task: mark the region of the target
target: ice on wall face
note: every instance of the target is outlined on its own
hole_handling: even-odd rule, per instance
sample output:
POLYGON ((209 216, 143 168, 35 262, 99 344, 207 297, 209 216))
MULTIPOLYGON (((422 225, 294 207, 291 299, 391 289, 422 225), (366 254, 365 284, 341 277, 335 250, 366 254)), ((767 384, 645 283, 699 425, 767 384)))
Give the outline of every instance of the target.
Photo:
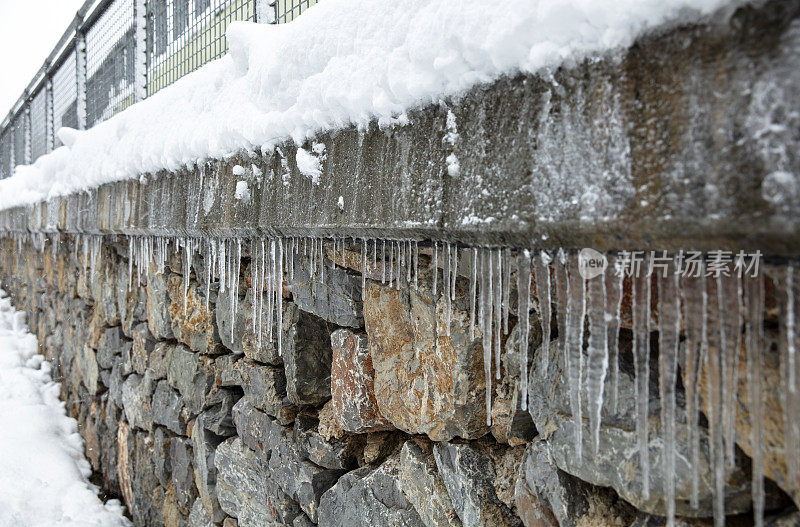
MULTIPOLYGON (((636 0, 540 0, 508 0, 501 9, 485 0, 410 0, 402 2, 377 2, 365 0, 326 0, 311 8, 291 24, 277 26, 234 21, 227 29, 230 53, 87 131, 65 130, 58 135, 67 146, 39 158, 34 165, 18 167, 14 176, 0 182, 0 208, 29 203, 150 172, 176 169, 243 150, 268 152, 288 138, 300 145, 321 132, 353 124, 364 128, 373 118, 382 123, 406 124, 405 111, 461 93, 476 84, 518 72, 531 73, 632 44, 639 34, 666 23, 692 20, 729 5, 738 5, 739 0, 663 0, 655 3, 636 0)), ((552 179, 557 187, 568 176, 557 172, 559 160, 573 155, 586 143, 624 126, 615 115, 613 100, 608 114, 592 123, 575 122, 575 133, 592 126, 587 133, 578 133, 561 149, 559 133, 553 132, 544 146, 542 172, 533 176, 552 179)), ((588 192, 583 199, 585 208, 600 207, 622 190, 588 192)), ((609 167, 606 159, 588 157, 574 173, 599 174, 609 167)), ((625 176, 625 144, 612 142, 607 150, 612 156, 621 155, 609 168, 625 176)), ((455 119, 448 116, 448 140, 454 145, 459 138, 455 119)), ((306 175, 314 179, 318 168, 313 162, 304 166, 306 175)), ((548 203, 540 203, 539 210, 557 210, 548 203)), ((311 150, 319 159, 324 153, 315 145, 311 150)), ((457 164, 448 162, 448 170, 455 173, 457 164)), ((587 181, 598 189, 607 188, 594 181, 587 181)), ((572 187, 591 188, 577 182, 572 187)))

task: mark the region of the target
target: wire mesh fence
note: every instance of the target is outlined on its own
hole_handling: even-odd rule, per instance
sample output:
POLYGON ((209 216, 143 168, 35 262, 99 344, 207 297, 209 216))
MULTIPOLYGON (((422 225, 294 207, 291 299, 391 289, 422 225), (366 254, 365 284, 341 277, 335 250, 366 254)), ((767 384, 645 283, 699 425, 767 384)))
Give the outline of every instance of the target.
POLYGON ((61 127, 87 128, 105 120, 139 100, 153 94, 207 63, 224 55, 228 49, 225 34, 228 24, 234 21, 253 21, 261 23, 286 23, 297 17, 318 0, 87 0, 34 80, 0 126, 0 179, 9 177, 18 165, 32 162, 62 144, 56 133, 61 127))
POLYGON ((256 20, 256 0, 234 0, 220 1, 200 0, 150 0, 148 14, 147 83, 147 96, 151 95, 206 63, 222 56, 227 52, 226 28, 230 22, 239 20, 252 21, 256 20))
POLYGON ((30 147, 31 157, 30 162, 33 163, 37 158, 46 153, 47 143, 46 137, 47 129, 46 102, 46 90, 43 86, 31 100, 30 107, 30 147))
MULTIPOLYGON (((65 60, 61 66, 53 73, 52 79, 53 117, 54 121, 53 130, 57 130, 62 127, 78 128, 77 105, 77 80, 76 59, 75 52, 73 51, 67 55, 65 60)), ((61 141, 56 137, 54 141, 55 146, 61 146, 61 141)))
POLYGON ((302 13, 305 9, 317 3, 317 0, 276 0, 276 23, 286 23, 291 21, 302 13))
POLYGON ((117 0, 111 4, 86 33, 86 123, 88 127, 108 118, 133 103, 134 65, 133 57, 134 43, 134 0, 117 0))

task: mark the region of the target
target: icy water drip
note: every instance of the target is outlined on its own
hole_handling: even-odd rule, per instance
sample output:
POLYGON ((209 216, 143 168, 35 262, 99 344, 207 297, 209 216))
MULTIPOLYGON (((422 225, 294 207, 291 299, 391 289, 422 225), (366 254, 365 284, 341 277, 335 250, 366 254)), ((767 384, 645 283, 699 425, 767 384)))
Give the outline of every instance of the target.
MULTIPOLYGON (((743 404, 738 391, 744 381, 751 422, 753 512, 755 525, 763 525, 765 502, 764 479, 764 404, 765 300, 765 277, 759 270, 747 276, 721 272, 709 254, 696 262, 696 273, 685 274, 687 264, 676 255, 644 256, 631 266, 631 253, 608 254, 606 272, 587 274, 576 251, 547 252, 538 248, 462 247, 447 241, 279 237, 213 238, 138 236, 118 240, 115 236, 75 235, 71 241, 75 260, 81 263, 86 280, 98 279, 103 271, 103 250, 127 250, 128 288, 148 283, 148 273, 181 273, 182 308, 192 311, 192 272, 207 305, 214 292, 228 293, 231 320, 235 320, 241 299, 240 282, 249 275, 251 328, 261 349, 263 334, 282 355, 284 283, 294 288, 295 265, 304 262, 308 280, 325 284, 332 267, 360 268, 362 292, 375 283, 392 290, 420 291, 419 260, 430 261, 432 301, 444 310, 437 319, 439 338, 454 338, 455 332, 466 332, 459 309, 469 309, 469 343, 483 358, 486 423, 491 426, 493 393, 502 376, 517 373, 502 366, 504 336, 518 323, 520 408, 528 409, 528 389, 548 367, 553 345, 563 357, 574 435, 574 453, 581 460, 598 453, 605 416, 615 415, 622 406, 618 399, 621 328, 632 333, 636 452, 634 468, 646 497, 652 484, 664 485, 667 524, 674 525, 677 451, 688 452, 690 507, 699 507, 703 426, 708 421, 715 525, 725 522, 725 485, 735 460, 736 408, 743 404), (541 357, 528 369, 531 340, 530 312, 537 310, 542 328, 541 357), (686 435, 676 435, 677 404, 685 399, 686 435), (657 375, 660 404, 650 406, 650 373, 657 375), (664 482, 650 482, 650 463, 662 463, 664 482), (651 331, 657 331, 658 363, 651 368, 651 331), (744 380, 738 379, 741 344, 747 364, 744 380), (701 400, 699 386, 705 383, 709 394, 701 400), (551 342, 553 318, 559 338, 551 342), (647 427, 660 422, 659 430, 647 427)), ((769 268, 779 315, 780 387, 789 479, 800 473, 800 392, 798 388, 797 331, 799 312, 796 302, 800 289, 795 263, 769 268)), ((10 235, 19 247, 28 242, 42 253, 49 242, 54 259, 64 254, 71 240, 56 234, 10 235)))

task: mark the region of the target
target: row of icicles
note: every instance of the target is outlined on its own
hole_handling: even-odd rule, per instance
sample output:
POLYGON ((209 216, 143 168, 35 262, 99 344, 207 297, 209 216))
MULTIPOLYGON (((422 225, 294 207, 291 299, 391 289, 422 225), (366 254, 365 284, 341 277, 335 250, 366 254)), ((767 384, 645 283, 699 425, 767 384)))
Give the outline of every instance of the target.
MULTIPOLYGON (((518 313, 530 311, 533 281, 543 330, 540 371, 547 371, 553 314, 558 330, 558 348, 564 352, 572 415, 575 422, 575 452, 578 459, 583 457, 582 397, 586 397, 592 453, 598 451, 602 408, 606 398, 613 414, 617 411, 620 318, 624 289, 630 281, 635 381, 636 433, 644 501, 649 499, 650 474, 648 417, 652 283, 657 289, 659 390, 664 450, 662 457, 668 526, 675 523, 676 390, 681 327, 685 346, 684 379, 688 431, 687 444, 692 469, 690 507, 699 508, 700 463, 699 386, 701 368, 707 369, 709 442, 713 481, 715 525, 724 525, 726 472, 735 466, 736 415, 739 351, 743 338, 746 350, 748 406, 751 410, 752 492, 755 524, 764 525, 762 354, 764 350, 764 276, 759 270, 755 277, 713 276, 680 277, 678 273, 641 273, 624 281, 622 273, 610 271, 588 280, 581 276, 576 252, 519 250, 504 248, 459 247, 448 242, 424 242, 426 251, 443 271, 442 283, 434 271, 431 286, 434 299, 441 288, 445 302, 445 335, 450 335, 451 309, 458 274, 469 278, 469 336, 474 341, 477 327, 481 332, 485 376, 487 424, 491 424, 492 354, 496 378, 500 379, 501 333, 508 334, 512 267, 517 269, 518 313), (459 270, 459 253, 468 268, 459 270), (586 321, 590 335, 584 343, 586 321)), ((251 285, 257 293, 252 304, 252 324, 260 349, 263 323, 269 340, 282 332, 282 288, 284 280, 294 280, 294 254, 309 258, 310 279, 325 282, 325 248, 332 246, 335 264, 345 265, 345 239, 301 238, 180 238, 141 236, 129 238, 128 283, 141 283, 151 265, 157 274, 164 271, 168 257, 179 252, 184 269, 191 269, 194 253, 201 254, 207 303, 213 280, 219 282, 219 291, 238 291, 243 248, 247 249, 251 264, 251 285)), ((787 476, 790 482, 800 481, 800 362, 796 358, 798 310, 794 292, 800 286, 794 264, 774 268, 773 279, 782 291, 780 365, 787 476)), ((352 239, 349 249, 360 252, 363 291, 369 265, 389 287, 419 289, 419 240, 352 239)), ((527 410, 529 317, 519 316, 519 337, 521 408, 527 410)), ((99 266, 104 236, 76 235, 74 250, 76 258, 80 247, 92 278, 99 266)), ((42 233, 15 236, 19 245, 28 240, 43 252, 48 237, 42 233)), ((59 247, 59 234, 49 234, 54 258, 59 247)), ((235 319, 239 295, 231 294, 231 320, 235 319)), ((183 272, 184 302, 187 296, 190 272, 183 272)), ((608 253, 609 269, 614 269, 615 255, 608 253)), ((276 338, 279 355, 282 339, 276 338)))

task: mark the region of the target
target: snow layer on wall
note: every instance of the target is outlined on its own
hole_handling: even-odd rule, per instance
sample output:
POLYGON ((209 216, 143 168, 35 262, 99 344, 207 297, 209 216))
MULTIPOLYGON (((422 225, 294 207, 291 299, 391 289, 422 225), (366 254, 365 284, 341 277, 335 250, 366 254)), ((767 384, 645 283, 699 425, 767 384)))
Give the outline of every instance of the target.
POLYGON ((228 26, 229 54, 88 131, 62 129, 58 135, 65 145, 32 165, 18 167, 13 177, 0 182, 0 209, 25 204, 158 170, 189 166, 203 159, 224 157, 240 150, 268 151, 289 137, 299 144, 320 132, 353 124, 364 126, 373 118, 387 122, 404 122, 404 112, 510 73, 538 71, 629 45, 643 32, 663 25, 690 21, 739 4, 738 0, 509 0, 500 4, 483 0, 324 0, 287 25, 265 25, 239 21, 228 26))

